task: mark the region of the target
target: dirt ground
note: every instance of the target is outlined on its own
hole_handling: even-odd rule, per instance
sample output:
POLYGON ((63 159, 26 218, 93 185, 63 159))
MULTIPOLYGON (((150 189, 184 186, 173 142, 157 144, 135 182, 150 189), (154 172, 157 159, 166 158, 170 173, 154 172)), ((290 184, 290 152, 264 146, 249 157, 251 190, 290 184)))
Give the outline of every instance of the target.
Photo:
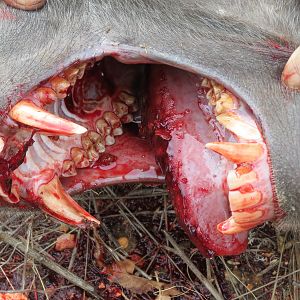
MULTIPOLYGON (((234 257, 217 257, 210 259, 204 258, 191 243, 177 223, 175 213, 164 186, 147 186, 140 184, 132 184, 105 188, 94 191, 88 191, 77 197, 81 205, 101 219, 100 228, 80 229, 67 226, 37 211, 27 211, 20 213, 13 211, 1 215, 0 234, 0 299, 69 300, 86 299, 153 299, 158 300, 201 299, 257 299, 296 300, 300 299, 300 237, 290 233, 279 234, 272 224, 267 224, 252 231, 249 238, 249 246, 245 254, 234 257), (58 237, 71 237, 70 249, 58 250, 58 237)), ((68 246, 67 242, 63 242, 63 248, 68 246)))

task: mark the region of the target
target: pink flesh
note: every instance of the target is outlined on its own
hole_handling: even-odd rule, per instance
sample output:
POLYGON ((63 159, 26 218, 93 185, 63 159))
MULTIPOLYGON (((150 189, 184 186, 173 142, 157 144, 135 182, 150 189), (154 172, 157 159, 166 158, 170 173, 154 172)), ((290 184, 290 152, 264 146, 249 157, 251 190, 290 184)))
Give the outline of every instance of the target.
POLYGON ((67 192, 72 193, 77 193, 92 188, 121 183, 139 182, 164 183, 164 177, 161 173, 160 169, 157 165, 149 144, 147 141, 137 137, 130 133, 126 133, 116 139, 116 144, 108 147, 106 153, 96 163, 93 168, 79 169, 77 171, 77 175, 73 177, 61 178, 62 183, 67 192), (106 163, 106 158, 113 158, 113 163, 106 163))
POLYGON ((228 171, 232 166, 226 159, 206 149, 204 145, 208 142, 224 140, 224 136, 213 119, 209 118, 209 106, 203 107, 203 100, 205 95, 200 93, 200 77, 177 69, 164 66, 153 66, 150 74, 149 103, 146 129, 152 136, 156 157, 162 168, 166 173, 166 181, 177 212, 178 219, 190 238, 203 254, 208 256, 215 255, 235 255, 244 251, 247 245, 247 232, 233 235, 224 235, 217 231, 217 224, 230 217, 226 187, 226 178, 228 171), (203 109, 208 112, 204 116, 203 109))

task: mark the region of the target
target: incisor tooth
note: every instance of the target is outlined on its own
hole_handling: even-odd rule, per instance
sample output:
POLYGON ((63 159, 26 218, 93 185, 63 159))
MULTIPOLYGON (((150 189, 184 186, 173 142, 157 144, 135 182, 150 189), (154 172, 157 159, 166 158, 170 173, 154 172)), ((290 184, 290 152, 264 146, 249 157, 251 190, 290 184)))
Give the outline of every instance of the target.
POLYGON ((53 135, 56 134, 62 135, 66 135, 81 134, 87 131, 87 129, 77 124, 67 120, 61 118, 46 111, 39 107, 34 104, 29 100, 24 99, 19 102, 10 110, 9 115, 12 119, 19 122, 42 130, 53 135))
POLYGON ((238 233, 243 232, 248 230, 248 229, 237 223, 235 221, 233 217, 230 217, 230 218, 218 224, 217 227, 218 231, 222 233, 223 234, 229 234, 229 235, 238 233))
POLYGON ((230 170, 228 173, 227 179, 227 183, 229 188, 229 190, 237 189, 246 184, 250 184, 258 180, 257 174, 253 170, 249 172, 244 174, 240 174, 235 170, 230 170))
POLYGON ((53 179, 46 184, 40 186, 38 190, 38 195, 41 199, 40 204, 45 211, 56 218, 64 222, 74 225, 85 225, 88 223, 92 223, 99 224, 100 222, 86 211, 64 191, 63 187, 59 180, 57 176, 54 176, 53 179))
POLYGON ((259 204, 262 200, 262 196, 261 192, 257 191, 255 191, 248 193, 242 193, 239 191, 229 191, 228 199, 229 199, 230 208, 232 212, 239 210, 243 210, 243 209, 252 207, 259 204))
POLYGON ((216 118, 225 128, 232 132, 239 137, 243 139, 250 140, 257 140, 261 139, 261 135, 257 127, 244 121, 240 116, 235 113, 231 112, 227 112, 219 115, 216 118))
POLYGON ((207 143, 205 147, 216 152, 222 155, 232 162, 239 164, 247 162, 251 162, 255 161, 260 158, 263 153, 264 150, 261 144, 257 143, 241 143, 221 142, 216 142, 212 143, 207 143))

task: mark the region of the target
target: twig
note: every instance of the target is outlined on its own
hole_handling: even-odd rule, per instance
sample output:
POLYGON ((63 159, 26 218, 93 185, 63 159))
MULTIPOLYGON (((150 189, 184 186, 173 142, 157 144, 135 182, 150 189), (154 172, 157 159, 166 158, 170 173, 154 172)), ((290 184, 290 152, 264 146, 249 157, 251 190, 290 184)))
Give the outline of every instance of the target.
POLYGON ((207 279, 197 268, 193 263, 185 254, 180 248, 175 241, 167 232, 163 230, 167 240, 168 240, 175 249, 177 253, 187 265, 190 269, 197 277, 203 284, 213 296, 217 300, 224 300, 223 296, 219 294, 219 293, 211 284, 207 279))
MULTIPOLYGON (((62 267, 56 263, 50 260, 42 254, 36 251, 29 247, 28 248, 27 254, 32 258, 63 277, 75 285, 86 291, 98 299, 104 299, 100 296, 95 292, 95 287, 91 285, 73 273, 62 267)), ((0 239, 6 243, 24 253, 26 252, 26 246, 24 243, 17 239, 4 232, 0 231, 0 239)))

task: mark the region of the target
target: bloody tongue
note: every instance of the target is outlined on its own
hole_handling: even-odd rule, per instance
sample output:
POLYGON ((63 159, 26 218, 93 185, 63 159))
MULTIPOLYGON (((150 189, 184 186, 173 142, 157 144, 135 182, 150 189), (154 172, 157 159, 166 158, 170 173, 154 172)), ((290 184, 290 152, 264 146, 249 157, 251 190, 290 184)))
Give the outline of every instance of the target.
POLYGON ((175 207, 180 224, 193 242, 205 256, 220 255, 236 255, 244 251, 247 245, 247 232, 234 235, 224 235, 217 231, 217 224, 225 220, 230 216, 226 190, 226 176, 231 164, 226 159, 208 150, 204 146, 207 142, 218 141, 223 141, 224 137, 215 120, 209 117, 210 109, 206 102, 205 95, 201 93, 200 80, 198 76, 170 67, 160 65, 151 67, 149 78, 148 107, 145 116, 145 130, 152 138, 156 158, 166 176, 167 185, 175 207))

